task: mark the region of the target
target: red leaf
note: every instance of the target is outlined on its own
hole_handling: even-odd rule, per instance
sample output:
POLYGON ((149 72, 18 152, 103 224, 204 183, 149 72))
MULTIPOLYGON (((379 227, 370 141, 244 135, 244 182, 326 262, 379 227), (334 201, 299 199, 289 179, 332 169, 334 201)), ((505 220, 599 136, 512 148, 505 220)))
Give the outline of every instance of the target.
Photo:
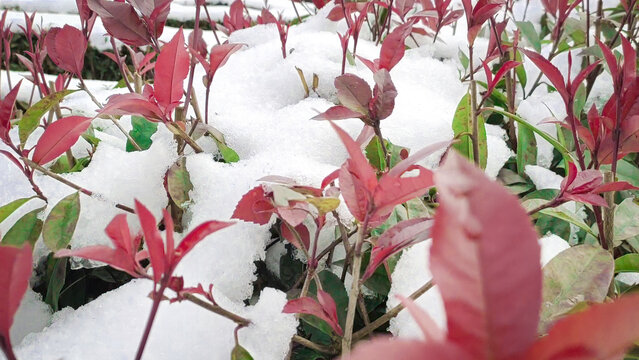
POLYGON ((507 72, 521 64, 520 62, 510 60, 503 64, 499 69, 492 80, 492 81, 489 82, 487 93, 490 94, 492 93, 494 89, 501 79, 507 72))
POLYGON ((155 0, 154 4, 154 8, 150 15, 145 16, 145 20, 148 24, 148 28, 152 30, 156 38, 161 36, 170 11, 170 7, 172 0, 155 0))
POLYGON ((92 11, 91 10, 88 5, 88 4, 87 0, 76 0, 76 5, 80 16, 83 21, 87 21, 91 16, 92 11))
POLYGON ((423 341, 415 340, 401 340, 388 337, 381 337, 370 341, 361 343, 361 345, 355 347, 354 352, 347 358, 350 360, 377 360, 400 359, 439 360, 449 360, 470 359, 474 358, 455 345, 448 342, 441 343, 435 342, 428 343, 423 341))
POLYGON ((319 302, 310 297, 305 297, 288 301, 282 311, 283 313, 304 314, 313 315, 326 322, 335 332, 337 334, 341 336, 343 333, 338 321, 336 311, 336 305, 330 294, 326 293, 321 290, 318 290, 318 296, 321 300, 319 302))
POLYGON ((155 104, 150 102, 147 98, 142 95, 135 93, 129 93, 127 94, 118 94, 110 96, 106 105, 98 113, 98 115, 138 115, 143 117, 150 121, 162 121, 164 117, 162 110, 155 104))
POLYGON ((518 199, 497 183, 486 178, 482 171, 454 153, 450 153, 444 163, 435 176, 440 202, 432 232, 433 242, 430 254, 431 268, 434 281, 440 288, 446 309, 449 339, 477 358, 496 359, 519 359, 528 348, 535 341, 541 303, 541 291, 542 277, 539 265, 540 251, 536 233, 525 210, 521 207, 518 199), (504 255, 504 249, 508 249, 508 255, 504 255))
POLYGON ((58 120, 47 127, 43 134, 38 141, 36 145, 32 160, 39 164, 44 164, 55 159, 71 148, 77 141, 80 136, 87 130, 91 123, 91 118, 79 116, 69 116, 58 120))
POLYGON ((599 46, 601 50, 610 72, 614 82, 616 83, 617 79, 618 79, 619 71, 617 63, 617 59, 609 47, 598 39, 596 39, 599 46))
POLYGON ((555 88, 560 94, 565 103, 567 103, 570 97, 566 88, 564 78, 560 72, 551 62, 547 60, 541 55, 531 51, 520 49, 541 71, 551 82, 555 88))
POLYGON ((25 245, 21 248, 6 246, 0 246, 0 290, 0 325, 0 345, 11 347, 10 338, 10 329, 13 322, 14 316, 20 304, 21 300, 29 285, 29 278, 31 277, 32 263, 31 246, 25 245))
POLYGON ((244 221, 251 222, 261 225, 265 225, 270 221, 274 208, 270 201, 267 197, 262 186, 257 186, 245 194, 238 203, 231 218, 239 219, 244 221))
POLYGON ((137 244, 133 243, 130 231, 127 220, 127 216, 124 214, 120 214, 115 216, 105 229, 105 231, 108 236, 112 241, 116 247, 124 250, 130 254, 134 254, 137 250, 137 244))
POLYGON ((331 121, 331 125, 338 135, 340 139, 346 148, 350 158, 348 159, 346 163, 348 171, 350 172, 360 180, 367 190, 372 191, 374 190, 377 184, 377 179, 375 171, 371 165, 368 162, 361 150, 360 145, 356 142, 343 130, 333 123, 331 121))
POLYGON ((288 224, 282 223, 280 227, 280 231, 282 236, 290 243, 299 249, 309 249, 310 243, 310 234, 307 227, 303 224, 300 224, 294 227, 294 229, 300 237, 299 241, 298 239, 290 229, 288 224))
POLYGON ((52 28, 47 34, 45 41, 47 52, 54 63, 61 68, 80 77, 82 76, 82 70, 84 66, 84 58, 87 46, 87 41, 81 31, 73 26, 66 25, 62 28, 52 28))
POLYGON ((210 67, 207 71, 210 75, 212 79, 214 75, 219 68, 226 64, 231 55, 241 49, 245 44, 223 44, 221 45, 217 45, 212 47, 209 58, 210 67))
POLYGON ((141 275, 136 272, 136 264, 130 254, 124 250, 119 248, 114 249, 107 246, 90 246, 71 250, 67 249, 63 249, 56 252, 55 257, 69 257, 73 256, 105 263, 114 268, 127 273, 134 277, 138 277, 141 275))
POLYGON ((639 190, 639 188, 638 188, 627 182, 623 181, 616 181, 618 182, 613 182, 601 185, 597 187, 593 190, 593 193, 603 193, 612 191, 635 190, 639 190))
POLYGON ((144 239, 148 249, 153 270, 153 274, 154 282, 158 283, 164 274, 167 266, 166 261, 165 246, 159 231, 158 230, 156 220, 150 211, 142 204, 136 200, 135 203, 135 209, 139 219, 142 229, 144 235, 144 239))
POLYGON ((346 74, 337 77, 334 82, 335 87, 337 90, 337 96, 341 104, 349 109, 362 115, 368 115, 369 107, 369 103, 372 97, 371 90, 367 82, 353 74, 346 74))
POLYGON ((556 360, 569 358, 568 354, 573 355, 572 359, 589 360, 622 358, 626 351, 639 337, 639 296, 635 294, 623 296, 613 303, 599 304, 593 305, 586 310, 572 315, 560 320, 553 326, 548 335, 540 339, 530 350, 527 358, 531 360, 556 360))
POLYGON ((418 218, 403 221, 390 228, 379 237, 371 252, 371 259, 365 272, 362 277, 362 281, 368 279, 380 265, 390 257, 395 254, 406 248, 424 240, 430 237, 430 229, 432 226, 432 219, 418 218))
POLYGON ((626 37, 620 35, 621 39, 624 57, 623 66, 623 80, 624 88, 627 88, 636 78, 636 52, 626 37))
POLYGON ((105 28, 110 35, 130 46, 140 46, 147 45, 152 41, 145 25, 132 6, 124 2, 101 0, 87 0, 89 8, 98 14, 102 20, 105 28))
POLYGON ((394 108, 397 92, 389 73, 386 69, 381 69, 374 73, 375 88, 374 86, 373 99, 369 105, 370 117, 376 120, 382 120, 390 116, 394 108))
POLYGON ((8 93, 5 96, 0 102, 0 139, 6 142, 10 142, 9 133, 11 126, 10 121, 13 117, 14 111, 13 111, 18 93, 21 85, 22 79, 12 90, 8 93))
POLYGON ((344 106, 338 105, 330 108, 324 112, 313 117, 312 120, 341 120, 345 119, 358 118, 362 117, 361 113, 354 111, 344 106))
POLYGON ((160 108, 164 109, 179 102, 183 94, 183 83, 188 75, 190 58, 184 46, 184 37, 181 27, 172 40, 163 47, 156 62, 155 69, 155 73, 154 94, 160 108))
POLYGON ((433 178, 433 173, 429 170, 420 166, 413 166, 408 170, 415 170, 419 173, 414 176, 394 176, 389 173, 382 177, 374 194, 375 216, 386 217, 391 213, 394 207, 416 197, 423 195, 426 191, 434 185, 433 178))
POLYGON ((389 71, 403 58, 405 51, 405 39, 412 33, 413 21, 409 21, 395 28, 384 40, 380 49, 379 68, 388 70, 389 71))
POLYGON ((209 235, 234 224, 233 222, 212 221, 208 221, 199 225, 188 234, 179 244, 175 251, 175 261, 174 266, 200 242, 209 235))

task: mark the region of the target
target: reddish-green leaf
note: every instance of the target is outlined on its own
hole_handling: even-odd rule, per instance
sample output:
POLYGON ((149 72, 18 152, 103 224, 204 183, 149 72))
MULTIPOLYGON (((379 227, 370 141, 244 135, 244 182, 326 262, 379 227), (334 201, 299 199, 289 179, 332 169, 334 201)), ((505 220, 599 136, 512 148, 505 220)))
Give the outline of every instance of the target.
POLYGON ((372 92, 367 82, 355 75, 351 74, 346 74, 340 76, 335 79, 334 84, 337 91, 337 96, 341 104, 351 110, 359 113, 362 115, 367 115, 369 110, 368 107, 370 101, 372 97, 372 92))
POLYGON ((88 44, 86 39, 80 30, 70 25, 66 25, 62 28, 54 28, 50 29, 46 36, 45 41, 47 52, 50 57, 57 66, 80 77, 82 76, 82 70, 84 66, 84 58, 86 50, 88 44))
POLYGON ((540 247, 537 241, 537 235, 526 212, 520 205, 518 199, 497 183, 488 179, 481 171, 452 151, 435 177, 440 203, 432 230, 433 242, 430 254, 431 268, 434 281, 440 288, 446 309, 449 339, 477 358, 488 359, 520 359, 522 355, 535 340, 541 302, 541 290, 540 247))
POLYGON ((22 298, 28 287, 32 268, 32 262, 31 247, 26 245, 19 248, 11 246, 0 246, 0 290, 0 325, 0 344, 11 348, 10 337, 10 329, 13 322, 14 316, 20 304, 22 298))

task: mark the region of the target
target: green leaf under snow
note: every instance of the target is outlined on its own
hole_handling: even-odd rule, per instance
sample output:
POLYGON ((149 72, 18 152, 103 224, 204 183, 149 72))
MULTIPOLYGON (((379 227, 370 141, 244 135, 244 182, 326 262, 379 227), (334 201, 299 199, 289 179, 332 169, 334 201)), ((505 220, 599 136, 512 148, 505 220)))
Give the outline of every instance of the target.
POLYGON ((43 238, 44 242, 53 252, 67 247, 71 240, 76 227, 80 212, 80 202, 79 191, 64 198, 55 205, 45 220, 43 228, 43 238))
MULTIPOLYGON (((336 304, 336 308, 339 322, 342 327, 345 326, 345 322, 348 304, 348 296, 344 284, 339 277, 332 272, 327 270, 324 270, 318 274, 323 290, 324 291, 331 295, 336 304)), ((309 293, 315 295, 317 292, 315 282, 312 282, 309 288, 309 293)))
POLYGON ((16 210, 22 206, 23 204, 36 197, 34 196, 35 197, 24 198, 15 200, 1 207, 0 208, 0 223, 2 222, 8 217, 16 210))
POLYGON ((59 104, 64 97, 79 90, 65 90, 48 95, 39 101, 27 110, 18 124, 20 141, 23 146, 29 137, 38 126, 42 117, 53 107, 59 104))
MULTIPOLYGON (((455 138, 460 139, 452 146, 464 156, 470 160, 473 160, 473 149, 472 136, 471 136, 473 128, 472 120, 471 99, 470 94, 466 94, 460 101, 456 110, 453 121, 452 126, 455 138)), ((486 168, 487 158, 487 142, 486 131, 483 117, 479 114, 477 118, 479 130, 479 163, 482 169, 486 168)))
POLYGON ((45 303, 51 306, 54 312, 59 310, 59 298, 66 279, 66 268, 68 260, 68 257, 62 258, 55 258, 51 257, 49 262, 51 262, 49 267, 50 273, 45 299, 45 303))
POLYGON ((177 161, 169 170, 167 176, 167 184, 169 195, 178 207, 182 208, 190 202, 189 192, 194 188, 190 180, 190 176, 183 161, 177 161))
POLYGON ((223 158, 226 163, 232 163, 237 162, 240 160, 239 156, 233 149, 229 147, 224 143, 216 140, 216 143, 218 147, 218 149, 223 158))
POLYGON ((25 243, 29 243, 32 247, 38 239, 42 230, 43 222, 38 218, 39 214, 45 209, 43 208, 36 209, 29 212, 20 218, 7 232, 2 239, 2 245, 9 245, 21 247, 25 243))
POLYGON ((592 302, 602 302, 605 298, 614 274, 614 263, 612 255, 598 246, 586 245, 580 245, 568 249, 560 253, 543 268, 543 295, 540 324, 539 326, 540 332, 546 332, 555 320, 560 316, 573 308, 577 303, 585 301, 592 302))
MULTIPOLYGON (((152 144, 151 136, 157 131, 158 125, 157 123, 146 120, 144 117, 136 116, 132 116, 131 120, 132 130, 128 133, 140 147, 143 150, 147 150, 152 144)), ((126 147, 126 151, 129 152, 138 151, 129 140, 127 140, 126 147)))

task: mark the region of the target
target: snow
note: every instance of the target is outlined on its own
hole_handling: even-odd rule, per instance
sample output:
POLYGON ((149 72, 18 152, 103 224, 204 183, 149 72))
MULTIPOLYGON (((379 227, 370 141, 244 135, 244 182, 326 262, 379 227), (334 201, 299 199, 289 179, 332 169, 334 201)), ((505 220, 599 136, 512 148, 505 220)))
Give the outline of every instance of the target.
MULTIPOLYGON (((63 310, 55 318, 52 324, 41 333, 28 335, 15 352, 20 359, 42 360, 72 359, 123 360, 133 358, 149 312, 151 300, 146 296, 151 289, 151 281, 135 280, 104 295, 75 311, 63 310)), ((188 359, 228 359, 234 344, 233 337, 234 323, 188 302, 170 304, 166 303, 161 304, 143 359, 174 359, 178 356, 188 359)), ((296 316, 280 313, 286 302, 285 294, 273 289, 265 289, 256 305, 251 307, 239 306, 218 294, 215 299, 222 306, 252 320, 253 324, 239 331, 239 343, 253 354, 259 354, 260 359, 282 359, 288 350, 288 344, 297 327, 296 316)))
POLYGON ((43 330, 50 323, 52 314, 51 308, 42 301, 41 295, 28 288, 21 302, 17 312, 14 318, 14 322, 11 328, 10 333, 12 344, 16 345, 21 343, 24 338, 31 333, 37 333, 43 330))

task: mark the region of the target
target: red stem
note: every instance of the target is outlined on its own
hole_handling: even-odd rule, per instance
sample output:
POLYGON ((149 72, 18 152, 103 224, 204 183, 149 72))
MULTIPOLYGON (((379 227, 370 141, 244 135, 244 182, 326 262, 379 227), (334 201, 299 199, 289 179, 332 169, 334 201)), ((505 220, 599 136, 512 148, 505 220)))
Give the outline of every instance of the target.
POLYGON ((142 356, 148 340, 152 326, 156 317, 159 306, 161 301, 163 297, 163 294, 168 285, 167 281, 162 280, 160 287, 158 291, 154 291, 153 296, 153 304, 146 325, 143 335, 139 344, 135 360, 141 360, 142 356))

